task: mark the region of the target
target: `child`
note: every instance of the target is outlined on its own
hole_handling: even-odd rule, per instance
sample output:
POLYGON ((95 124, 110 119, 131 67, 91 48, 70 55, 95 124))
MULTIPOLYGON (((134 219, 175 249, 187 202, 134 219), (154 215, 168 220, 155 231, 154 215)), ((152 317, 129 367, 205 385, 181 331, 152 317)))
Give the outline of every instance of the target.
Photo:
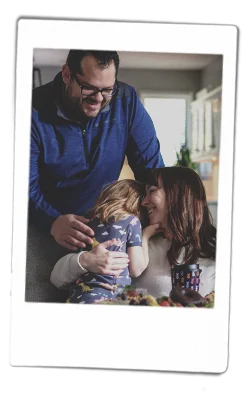
POLYGON ((98 244, 111 239, 116 239, 115 244, 109 247, 107 250, 128 252, 129 260, 129 264, 118 277, 107 275, 97 274, 89 272, 76 281, 75 285, 71 286, 70 291, 70 296, 67 302, 72 303, 90 304, 102 299, 111 299, 115 298, 115 288, 120 288, 131 284, 131 277, 138 277, 146 268, 149 260, 148 255, 147 238, 142 239, 142 233, 141 224, 139 219, 140 215, 141 202, 145 193, 145 186, 139 182, 131 179, 124 179, 108 185, 101 193, 94 207, 91 211, 92 218, 88 224, 95 233, 94 242, 89 249, 90 250, 98 244))

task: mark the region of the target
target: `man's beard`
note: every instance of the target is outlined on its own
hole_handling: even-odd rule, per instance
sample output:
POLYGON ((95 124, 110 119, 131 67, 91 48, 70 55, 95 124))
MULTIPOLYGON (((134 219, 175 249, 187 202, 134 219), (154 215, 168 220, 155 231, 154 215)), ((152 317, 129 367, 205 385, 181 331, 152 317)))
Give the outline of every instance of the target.
POLYGON ((100 103, 91 98, 83 98, 79 101, 72 101, 72 99, 68 99, 68 103, 70 107, 71 111, 72 114, 79 119, 92 119, 96 117, 100 112, 109 102, 110 101, 104 100, 100 103), (93 116, 90 111, 89 113, 84 110, 84 106, 88 107, 88 105, 91 106, 98 106, 99 104, 99 108, 97 107, 98 112, 96 114, 93 110, 93 116))
POLYGON ((101 103, 96 101, 94 98, 90 97, 84 97, 86 98, 82 98, 81 104, 85 102, 85 103, 90 104, 94 104, 92 105, 99 104, 101 109, 105 107, 105 106, 111 101, 104 98, 102 102, 101 103))
POLYGON ((67 115, 71 118, 78 121, 86 121, 86 120, 95 118, 100 112, 104 107, 106 107, 110 100, 103 99, 102 103, 96 102, 94 98, 89 97, 81 98, 76 98, 72 96, 71 92, 68 87, 64 92, 63 95, 63 104, 66 114, 67 115), (89 105, 97 105, 100 104, 100 106, 97 113, 96 114, 93 110, 93 113, 89 112, 90 113, 84 111, 84 105, 88 106, 89 105))

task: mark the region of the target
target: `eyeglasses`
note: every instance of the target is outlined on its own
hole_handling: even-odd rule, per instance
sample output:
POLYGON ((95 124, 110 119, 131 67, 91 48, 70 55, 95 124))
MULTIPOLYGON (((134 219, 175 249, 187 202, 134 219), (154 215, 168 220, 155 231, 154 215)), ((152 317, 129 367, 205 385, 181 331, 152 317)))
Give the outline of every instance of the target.
POLYGON ((82 96, 86 97, 90 97, 95 95, 100 92, 101 93, 103 97, 107 98, 112 97, 115 93, 117 89, 117 81, 115 81, 113 88, 107 88, 99 89, 95 87, 91 87, 87 85, 83 84, 80 83, 75 75, 74 74, 74 78, 79 87, 80 87, 82 96))

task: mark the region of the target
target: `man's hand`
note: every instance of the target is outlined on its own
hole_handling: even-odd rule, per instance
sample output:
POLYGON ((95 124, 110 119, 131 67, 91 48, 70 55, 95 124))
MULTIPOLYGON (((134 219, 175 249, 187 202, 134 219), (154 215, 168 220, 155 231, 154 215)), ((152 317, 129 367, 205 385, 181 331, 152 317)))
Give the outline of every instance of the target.
POLYGON ((57 218, 52 225, 50 233, 55 239, 59 244, 71 250, 76 251, 79 247, 85 248, 87 243, 92 244, 93 240, 88 236, 94 236, 94 233, 92 229, 85 224, 89 222, 89 219, 84 218, 84 217, 71 214, 62 215, 57 218))
POLYGON ((119 242, 116 238, 102 243, 93 248, 90 252, 85 252, 80 254, 79 260, 80 264, 90 272, 94 273, 111 275, 114 276, 119 276, 125 267, 126 268, 128 266, 129 260, 127 253, 122 252, 118 251, 109 251, 106 249, 112 245, 119 246, 119 242))
POLYGON ((142 234, 145 239, 149 240, 152 236, 156 235, 156 234, 164 231, 164 228, 162 228, 160 223, 158 223, 150 225, 143 229, 143 230, 142 234))

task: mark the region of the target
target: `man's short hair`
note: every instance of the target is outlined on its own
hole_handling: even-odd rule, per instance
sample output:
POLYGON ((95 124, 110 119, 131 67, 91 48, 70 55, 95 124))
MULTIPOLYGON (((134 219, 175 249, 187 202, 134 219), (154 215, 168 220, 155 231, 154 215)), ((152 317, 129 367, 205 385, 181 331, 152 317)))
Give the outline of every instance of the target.
POLYGON ((91 56, 95 58, 101 68, 106 68, 109 66, 112 61, 114 61, 115 66, 116 70, 116 77, 117 77, 119 66, 119 56, 117 52, 115 51, 105 51, 85 50, 70 50, 66 61, 70 69, 73 74, 78 73, 82 74, 81 67, 81 62, 83 58, 87 56, 91 56))

